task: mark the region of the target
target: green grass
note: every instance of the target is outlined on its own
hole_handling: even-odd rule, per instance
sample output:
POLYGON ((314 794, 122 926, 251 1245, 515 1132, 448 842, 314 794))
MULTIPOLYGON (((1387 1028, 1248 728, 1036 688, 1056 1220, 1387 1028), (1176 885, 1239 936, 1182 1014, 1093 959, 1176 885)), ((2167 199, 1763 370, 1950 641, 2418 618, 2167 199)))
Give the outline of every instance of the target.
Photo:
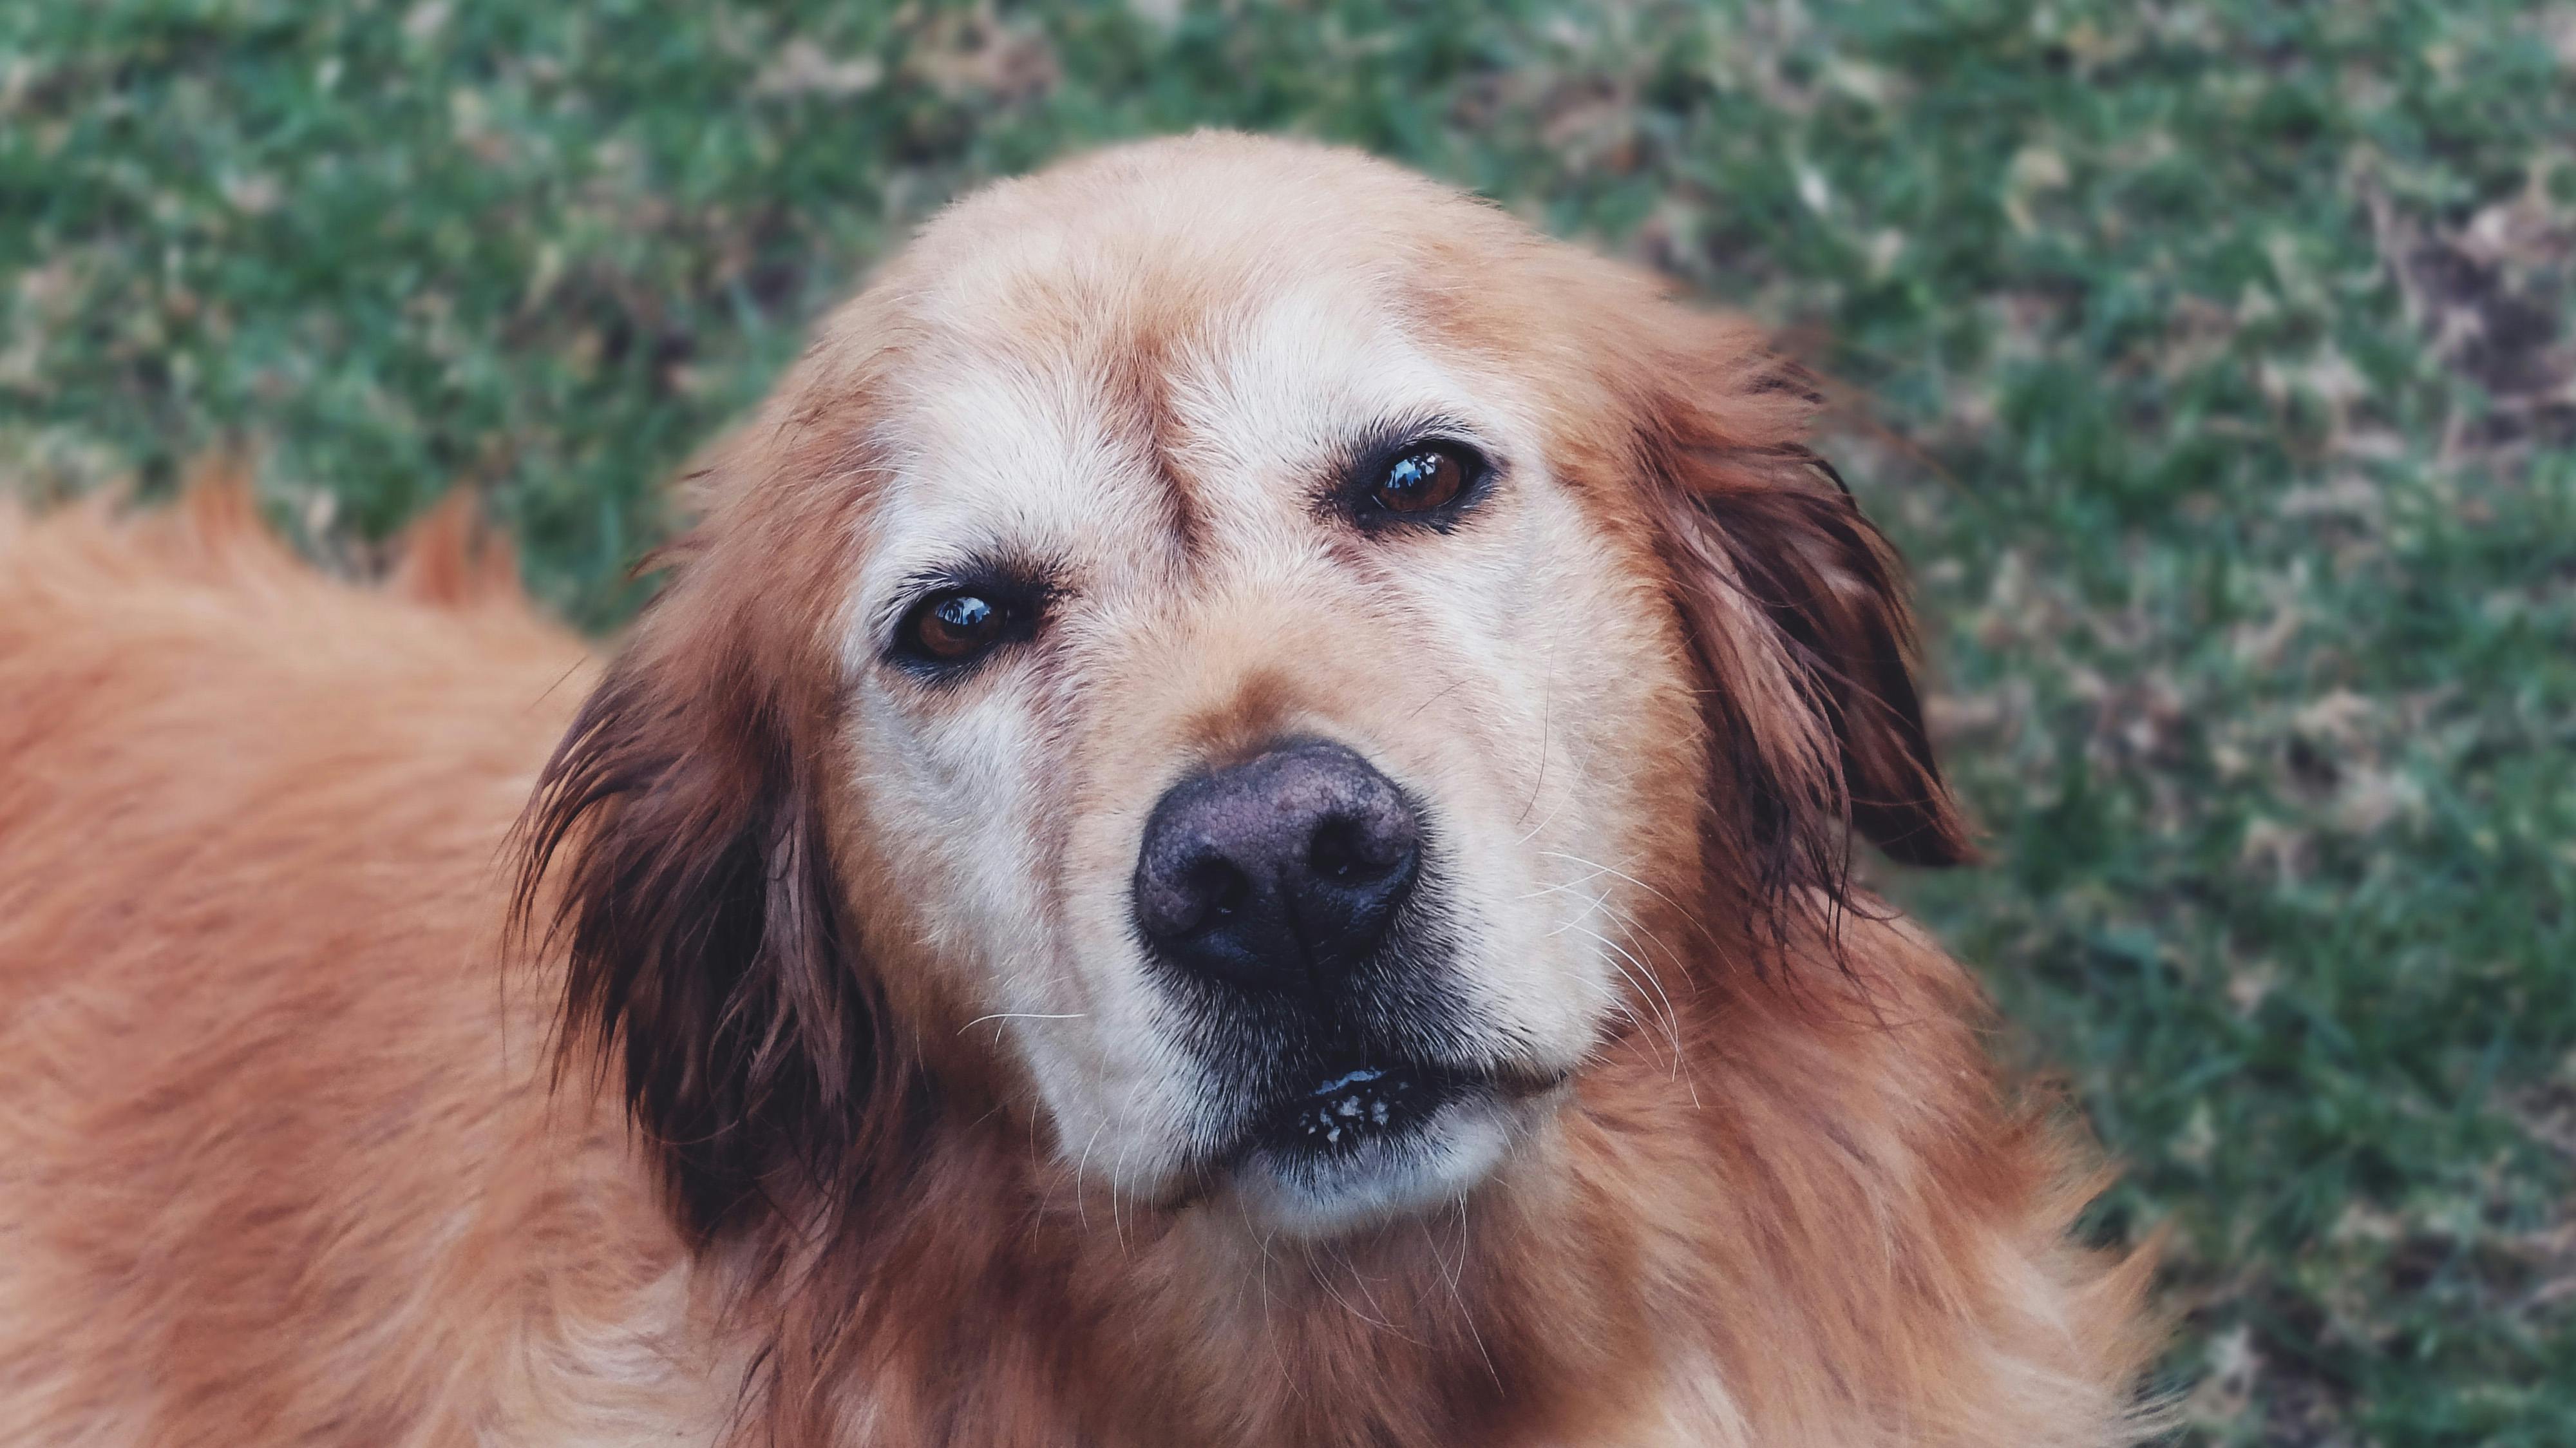
POLYGON ((576 619, 606 627, 637 601, 624 567, 667 526, 657 483, 763 390, 813 316, 945 196, 1092 141, 1212 122, 1359 142, 1492 194, 1554 230, 1635 255, 1768 320, 1845 384, 1839 455, 1919 568, 1950 763, 1992 834, 1991 868, 1890 883, 1990 978, 2017 1025, 2007 1049, 2059 1068, 2129 1174, 2091 1224, 2107 1240, 2171 1230, 2166 1292, 2186 1331, 2169 1365, 2197 1442, 2562 1445, 2576 1441, 2576 347, 2576 9, 2443 0, 2370 4, 1999 0, 1560 8, 1423 0, 1061 10, 607 4, 7 3, 0 25, 0 465, 40 497, 124 481, 159 490, 210 445, 255 447, 267 497, 314 548, 352 563, 447 488, 470 485, 523 542, 533 583, 576 619))

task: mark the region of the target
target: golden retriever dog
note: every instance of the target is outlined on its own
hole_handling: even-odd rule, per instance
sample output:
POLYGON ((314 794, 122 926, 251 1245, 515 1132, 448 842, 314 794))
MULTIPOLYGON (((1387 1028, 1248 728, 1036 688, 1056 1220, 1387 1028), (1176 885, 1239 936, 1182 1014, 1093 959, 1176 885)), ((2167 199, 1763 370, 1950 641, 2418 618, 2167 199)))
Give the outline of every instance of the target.
POLYGON ((1897 562, 1802 436, 1817 395, 1754 331, 1392 165, 1305 144, 1206 134, 1106 152, 959 202, 834 316, 758 416, 703 460, 660 595, 600 672, 446 513, 380 589, 326 580, 264 537, 237 488, 131 522, 79 507, 9 522, 0 553, 0 1440, 10 1444, 1553 1445, 2104 1445, 2137 1437, 2145 1261, 2096 1256, 2067 1235, 2098 1173, 2086 1149, 1997 1076, 1971 977, 1854 880, 1857 842, 1922 865, 1970 851, 1925 738, 1897 562))

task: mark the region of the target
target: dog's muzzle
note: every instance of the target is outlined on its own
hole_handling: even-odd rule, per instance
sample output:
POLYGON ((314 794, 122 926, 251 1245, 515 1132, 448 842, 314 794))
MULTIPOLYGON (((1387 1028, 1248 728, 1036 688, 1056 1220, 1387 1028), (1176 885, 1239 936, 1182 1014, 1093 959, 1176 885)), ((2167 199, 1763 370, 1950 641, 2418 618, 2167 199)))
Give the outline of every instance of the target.
POLYGON ((1447 907, 1438 836, 1408 793, 1349 746, 1308 738, 1175 784, 1149 814, 1133 882, 1135 927, 1173 1005, 1181 1041, 1206 1071, 1201 1113, 1191 1127, 1192 1176, 1242 1181, 1264 1220, 1293 1231, 1322 1231, 1373 1214, 1453 1197, 1489 1169, 1564 1077, 1515 1060, 1511 1043, 1480 1024, 1461 976, 1460 926, 1447 907))

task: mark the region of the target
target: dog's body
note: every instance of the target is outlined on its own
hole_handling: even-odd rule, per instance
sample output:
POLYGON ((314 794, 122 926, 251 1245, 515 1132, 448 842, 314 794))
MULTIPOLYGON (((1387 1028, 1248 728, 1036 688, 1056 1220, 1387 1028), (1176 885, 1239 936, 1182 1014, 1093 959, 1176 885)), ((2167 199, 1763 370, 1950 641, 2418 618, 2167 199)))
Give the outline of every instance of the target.
POLYGON ((642 1441, 644 1420, 606 1416, 652 1361, 633 1337, 686 1286, 678 1240, 643 1191, 621 1129, 593 1129, 575 1092, 549 1099, 545 1066, 552 1002, 495 968, 507 893, 496 852, 583 685, 579 642, 538 622, 511 590, 448 604, 362 592, 323 580, 265 537, 240 492, 204 490, 179 514, 118 529, 88 510, 56 516, 0 546, 0 923, 0 1443, 422 1443, 642 1441))
POLYGON ((1982 1005, 1961 969, 1851 888, 1839 864, 1846 829, 1930 863, 1962 853, 1902 672, 1903 615, 1873 536, 1794 444, 1806 401, 1743 334, 1409 177, 1339 154, 1224 137, 1123 152, 961 207, 822 336, 768 413, 720 456, 674 583, 607 678, 441 534, 373 594, 312 576, 209 492, 183 517, 119 526, 82 512, 19 527, 0 563, 0 1443, 384 1443, 2104 1445, 2131 1438, 2142 1260, 2111 1267, 2063 1240, 2090 1182, 2085 1157, 2001 1093, 1977 1041, 1982 1005), (1351 297, 1429 276, 1446 288, 1390 342, 1351 297), (1367 1115, 1389 1125, 1327 1150, 1283 1134, 1367 1115), (1259 852, 1293 810, 1324 811, 1282 864, 1259 852), (527 969, 499 968, 514 903, 541 946, 527 969), (1208 914, 1209 869, 1254 894, 1208 914), (1358 830, 1332 881, 1307 852, 1358 830), (1272 890, 1291 931, 1253 931, 1272 890))

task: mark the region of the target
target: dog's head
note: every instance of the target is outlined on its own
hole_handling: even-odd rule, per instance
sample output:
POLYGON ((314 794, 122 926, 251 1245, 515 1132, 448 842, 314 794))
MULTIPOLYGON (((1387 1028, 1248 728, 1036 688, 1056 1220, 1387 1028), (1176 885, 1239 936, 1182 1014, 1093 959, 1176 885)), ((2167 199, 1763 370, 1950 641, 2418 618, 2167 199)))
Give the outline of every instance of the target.
POLYGON ((1062 1163, 1167 1206, 1225 1197, 1263 1228, 1317 1233, 1466 1192, 1565 1100, 1567 1085, 1621 1032, 1659 1030, 1693 970, 1752 967, 1753 948, 1838 903, 1853 831, 1912 862, 1958 859, 1965 839, 1933 767, 1907 668, 1908 627, 1890 554, 1799 435, 1814 396, 1748 327, 1675 307, 1645 278, 1535 235, 1499 211, 1357 154, 1206 135, 1119 150, 985 191, 948 211, 820 336, 765 410, 704 471, 701 526, 671 555, 672 580, 565 739, 530 814, 527 890, 555 870, 574 1027, 620 1051, 628 1096, 701 1228, 793 1173, 850 1190, 900 1166, 900 1138, 946 1092, 1020 1105, 1062 1163))

